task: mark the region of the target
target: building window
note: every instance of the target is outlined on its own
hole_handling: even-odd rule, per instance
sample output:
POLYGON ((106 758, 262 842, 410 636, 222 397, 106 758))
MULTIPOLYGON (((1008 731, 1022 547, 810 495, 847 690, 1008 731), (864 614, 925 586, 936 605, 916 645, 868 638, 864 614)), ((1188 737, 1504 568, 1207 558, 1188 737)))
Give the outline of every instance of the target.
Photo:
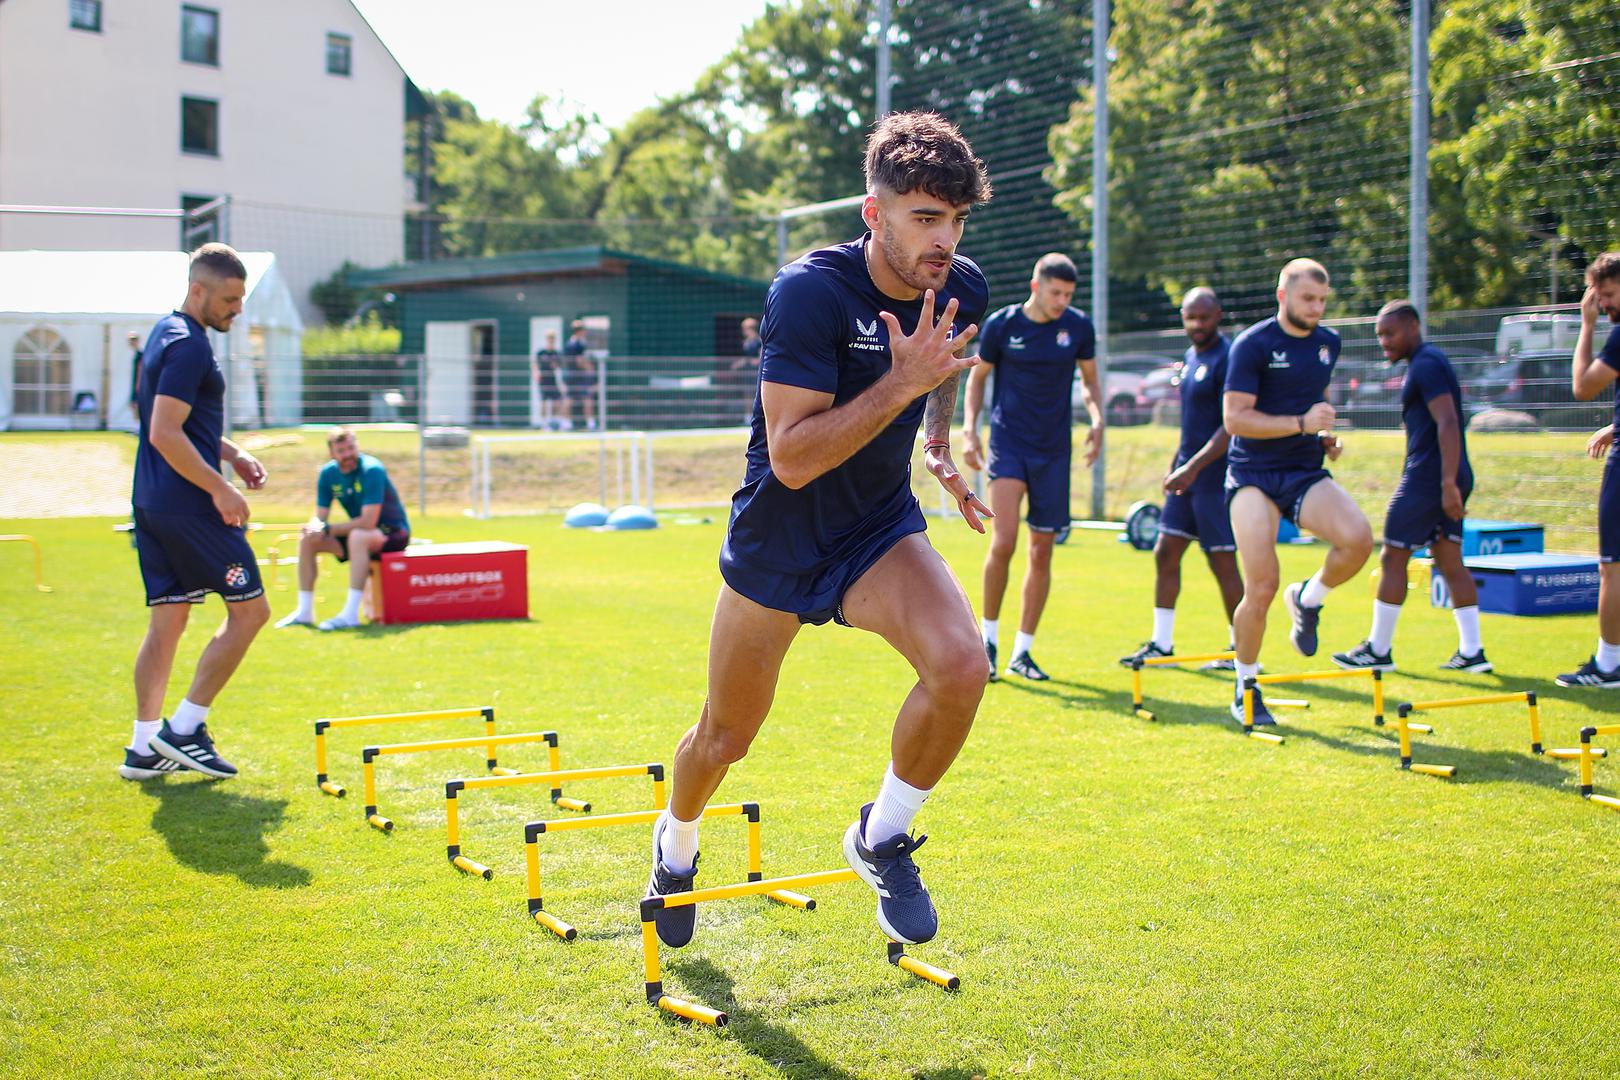
POLYGON ((328 33, 326 44, 326 70, 329 75, 351 76, 352 39, 349 35, 328 33))
POLYGON ((180 250, 190 252, 207 243, 220 240, 219 217, 217 210, 200 216, 194 212, 200 208, 215 201, 218 196, 181 194, 181 207, 186 216, 181 219, 181 239, 180 250))
POLYGON ((219 65, 219 12, 210 9, 188 5, 183 5, 181 13, 181 57, 183 61, 214 66, 219 65))
POLYGON ((219 153, 218 102, 203 98, 182 97, 182 151, 217 157, 219 153))
POLYGON ((98 0, 69 0, 70 22, 71 28, 95 32, 101 32, 102 3, 98 0))
POLYGON ((26 332, 15 345, 13 361, 13 410, 14 414, 31 416, 68 415, 71 404, 71 352, 62 337, 51 329, 37 328, 26 332))

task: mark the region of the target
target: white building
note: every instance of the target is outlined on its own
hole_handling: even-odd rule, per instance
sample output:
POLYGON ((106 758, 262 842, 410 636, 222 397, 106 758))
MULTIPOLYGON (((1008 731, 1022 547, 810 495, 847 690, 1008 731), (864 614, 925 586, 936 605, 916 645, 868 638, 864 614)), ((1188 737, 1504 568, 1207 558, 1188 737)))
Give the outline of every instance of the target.
POLYGON ((407 100, 422 101, 397 62, 349 0, 0 0, 0 206, 192 208, 224 195, 231 199, 215 234, 184 238, 178 218, 0 212, 0 250, 180 250, 204 239, 223 239, 238 249, 272 251, 306 321, 319 320, 308 289, 347 261, 366 266, 394 264, 403 258, 403 215, 409 202, 404 153, 407 100))
MULTIPOLYGON (((135 358, 126 336, 133 331, 143 345, 157 319, 182 305, 186 297, 189 257, 180 251, 56 252, 0 252, 0 430, 110 427, 134 430, 139 422, 129 404, 135 358)), ((302 420, 301 320, 275 255, 267 252, 240 252, 248 273, 243 310, 228 335, 210 334, 215 353, 227 375, 228 414, 234 425, 292 425, 302 420)))

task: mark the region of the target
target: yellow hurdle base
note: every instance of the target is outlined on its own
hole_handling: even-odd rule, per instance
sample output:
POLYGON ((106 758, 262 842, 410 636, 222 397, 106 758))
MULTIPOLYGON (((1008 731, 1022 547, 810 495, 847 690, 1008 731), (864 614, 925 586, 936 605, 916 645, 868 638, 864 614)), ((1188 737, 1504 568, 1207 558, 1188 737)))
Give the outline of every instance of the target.
POLYGON ((456 855, 451 861, 456 868, 470 875, 479 876, 487 880, 492 878, 493 872, 491 868, 464 856, 456 855))
POLYGON ((576 928, 541 909, 531 913, 536 922, 550 930, 565 941, 574 941, 577 936, 576 928))
POLYGON ((1614 810, 1620 811, 1620 799, 1602 795, 1593 794, 1585 797, 1591 802, 1602 805, 1614 810))
POLYGON ((1307 699, 1284 698, 1268 699, 1264 704, 1273 707, 1310 708, 1310 703, 1307 699))
POLYGON ((895 942, 889 942, 888 953, 890 962, 900 968, 925 980, 948 990, 955 991, 961 986, 959 977, 948 971, 905 954, 901 945, 895 942))
POLYGON ((724 1012, 682 999, 676 998, 666 994, 659 997, 657 1001, 658 1008, 680 1017, 710 1025, 718 1028, 727 1026, 730 1017, 724 1012))
POLYGON ((1150 722, 1156 721, 1156 715, 1151 711, 1141 707, 1134 707, 1134 715, 1139 719, 1150 722))
POLYGON ((344 798, 346 795, 346 789, 341 785, 328 780, 322 780, 319 785, 320 790, 326 794, 339 798, 344 798))
POLYGON ((592 807, 589 802, 563 796, 559 796, 552 801, 558 808, 585 813, 591 812, 592 807))
POLYGON ((1284 736, 1264 731, 1250 728, 1244 732, 1251 738, 1276 745, 1284 744, 1285 740, 1284 736))
POLYGON ((384 832, 391 832, 394 827, 394 823, 390 820, 376 813, 372 813, 367 816, 367 823, 374 828, 384 832))
POLYGON ((1449 778, 1454 776, 1456 772, 1456 766, 1448 765, 1437 765, 1418 763, 1413 763, 1404 767, 1409 771, 1422 774, 1449 778))
MULTIPOLYGON (((1552 748, 1545 751, 1546 756, 1558 760, 1580 760, 1583 751, 1579 748, 1552 748)), ((1603 758, 1607 756, 1607 749, 1600 747, 1592 747, 1589 752, 1593 758, 1603 758)))
POLYGON ((490 774, 497 776, 514 776, 521 775, 519 770, 503 766, 497 766, 490 769, 490 774))
POLYGON ((767 898, 790 907, 813 912, 816 908, 816 902, 813 898, 788 890, 777 890, 765 894, 767 898))

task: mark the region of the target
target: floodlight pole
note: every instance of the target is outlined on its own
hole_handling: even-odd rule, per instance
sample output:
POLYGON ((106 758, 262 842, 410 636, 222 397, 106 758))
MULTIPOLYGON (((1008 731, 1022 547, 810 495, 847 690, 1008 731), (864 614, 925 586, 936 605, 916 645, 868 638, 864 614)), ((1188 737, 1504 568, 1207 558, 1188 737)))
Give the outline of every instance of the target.
MULTIPOLYGON (((1106 420, 1107 410, 1108 265, 1109 259, 1108 206, 1108 167, 1107 154, 1109 123, 1107 89, 1109 66, 1108 48, 1110 15, 1110 0, 1092 0, 1092 20, 1094 111, 1092 188, 1093 200, 1092 275, 1092 313, 1096 334, 1095 359, 1103 400, 1099 405, 1106 420)), ((1092 466, 1090 517, 1098 519, 1105 517, 1106 489, 1106 438, 1092 466)))
POLYGON ((890 39, 891 17, 891 0, 878 0, 878 33, 876 48, 875 122, 888 115, 891 109, 890 39))
POLYGON ((1430 140, 1430 0, 1415 0, 1411 7, 1411 81, 1409 249, 1409 293, 1423 323, 1427 325, 1428 275, 1428 245, 1427 228, 1429 212, 1428 159, 1430 140))

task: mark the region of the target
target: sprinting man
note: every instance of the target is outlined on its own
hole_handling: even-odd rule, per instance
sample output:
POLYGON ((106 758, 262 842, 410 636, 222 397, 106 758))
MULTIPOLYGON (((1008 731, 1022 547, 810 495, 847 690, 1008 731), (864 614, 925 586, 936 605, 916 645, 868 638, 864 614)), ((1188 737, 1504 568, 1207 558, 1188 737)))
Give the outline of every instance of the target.
POLYGON ((147 780, 184 767, 218 779, 234 777, 238 770, 219 753, 206 724, 210 709, 270 615, 254 554, 243 533, 250 511, 246 499, 220 472, 221 461, 228 462, 250 490, 263 488, 267 475, 259 461, 223 436, 226 382, 206 335, 207 328, 226 333, 243 308, 246 271, 236 252, 224 244, 208 243, 191 257, 187 295, 182 308, 160 319, 146 341, 138 384, 140 429, 132 496, 136 543, 150 620, 135 662, 136 717, 132 739, 118 773, 127 780, 147 780), (201 604, 211 591, 226 601, 227 618, 202 652, 187 694, 166 722, 162 717, 164 695, 192 604, 201 604))
POLYGON ((1000 610, 1018 537, 1019 513, 1027 493, 1029 542, 1019 627, 1007 671, 1032 680, 1049 679, 1032 657, 1034 635, 1050 592, 1052 551, 1058 533, 1069 527, 1073 416, 1071 391, 1077 366, 1081 377, 1081 390, 1090 418, 1085 464, 1090 466, 1102 445, 1104 422, 1095 358, 1095 329, 1090 317, 1070 306, 1078 278, 1074 262, 1062 253, 1048 253, 1035 263, 1028 300, 999 309, 987 319, 979 337, 979 364, 971 370, 966 391, 963 462, 972 469, 987 468, 978 428, 990 368, 997 371, 990 414, 989 499, 993 515, 991 544, 984 563, 982 632, 991 682, 996 680, 1000 610))
MULTIPOLYGON (((1286 517, 1331 545, 1322 568, 1305 581, 1289 585, 1284 597, 1292 619, 1291 642, 1303 656, 1315 655, 1320 611, 1331 589, 1353 577, 1371 553, 1373 542, 1366 516, 1323 466, 1324 458, 1337 459, 1343 447, 1331 431, 1337 413, 1324 396, 1341 348, 1337 333, 1320 325, 1329 291, 1328 272, 1312 259, 1293 259, 1278 276, 1278 314, 1245 330, 1231 345, 1224 397, 1224 423, 1231 436, 1226 484, 1230 518, 1242 566, 1245 593, 1234 617, 1237 688, 1231 709, 1234 718, 1243 721, 1243 681, 1257 675, 1268 611, 1279 586, 1279 565, 1275 547, 1280 517, 1286 517)), ((1274 724, 1258 690, 1254 696, 1254 723, 1274 724)))
MULTIPOLYGON (((763 322, 760 404, 754 415, 744 484, 736 493, 720 560, 722 584, 711 627, 707 698, 698 723, 682 737, 676 751, 669 808, 654 824, 650 895, 691 890, 697 865, 699 816, 730 767, 744 756, 769 711, 783 658, 803 624, 837 623, 878 634, 913 666, 918 676, 894 723, 891 760, 874 801, 863 806, 842 844, 849 864, 878 894, 877 919, 884 933, 903 944, 927 941, 938 931, 935 911, 912 857, 924 840, 907 834, 914 817, 967 738, 985 684, 986 670, 970 602, 948 566, 931 545, 908 477, 917 427, 925 427, 925 463, 976 531, 988 513, 953 465, 948 438, 960 372, 975 363, 970 349, 989 297, 980 269, 956 252, 970 209, 991 196, 986 170, 955 126, 932 112, 901 112, 885 117, 867 139, 863 238, 806 255, 780 270, 767 296, 763 322)), ((656 930, 664 944, 682 947, 694 934, 695 907, 660 910, 656 930)))
MULTIPOLYGON (((1614 423, 1594 434, 1587 449, 1594 458, 1608 450, 1598 501, 1600 572, 1599 611, 1599 638, 1596 652, 1577 670, 1556 676, 1558 686, 1620 689, 1620 474, 1617 470, 1614 442, 1614 423)), ((1572 387, 1575 398, 1584 401, 1594 399, 1620 375, 1620 251, 1608 251, 1595 258, 1586 270, 1587 287, 1581 302, 1581 327, 1572 360, 1572 387), (1596 323, 1599 313, 1606 314, 1613 326, 1602 349, 1594 355, 1596 323)), ((1616 399, 1616 422, 1620 424, 1620 399, 1616 399)))
POLYGON ((403 550, 410 542, 410 529, 405 507, 380 460, 360 452, 354 432, 345 426, 332 429, 327 440, 330 457, 317 475, 315 516, 303 526, 299 550, 297 609, 276 623, 277 628, 314 624, 314 590, 318 574, 317 557, 324 554, 349 563, 347 600, 339 614, 318 624, 321 630, 337 630, 358 627, 372 560, 385 553, 403 550), (328 520, 334 499, 346 510, 348 521, 334 522, 328 520))
POLYGON ((1378 591, 1369 638, 1353 649, 1332 655, 1333 663, 1342 668, 1394 672, 1392 641, 1407 591, 1408 565, 1413 550, 1427 546, 1450 591, 1459 638, 1458 648, 1441 669, 1481 673, 1493 670, 1481 644, 1477 588, 1462 558, 1463 518, 1474 481, 1461 420, 1464 415, 1460 383, 1447 357, 1438 347, 1423 340, 1421 318, 1411 301, 1398 299, 1383 306, 1378 315, 1374 330, 1390 364, 1408 363, 1401 395, 1402 417, 1408 440, 1403 470, 1386 512, 1378 591))
MULTIPOLYGON (((1224 311, 1214 290, 1200 286, 1185 294, 1180 310, 1183 328, 1190 342, 1184 356, 1180 377, 1181 435, 1179 445, 1162 485, 1166 497, 1155 545, 1155 591, 1152 638, 1119 662, 1127 667, 1139 660, 1172 655, 1175 617, 1181 584, 1181 565, 1186 551, 1196 538, 1218 584, 1229 624, 1244 593, 1224 489, 1229 435, 1223 424, 1222 407, 1230 342, 1220 329, 1224 311)), ((1209 669, 1234 670, 1233 662, 1219 659, 1204 666, 1209 669)))

